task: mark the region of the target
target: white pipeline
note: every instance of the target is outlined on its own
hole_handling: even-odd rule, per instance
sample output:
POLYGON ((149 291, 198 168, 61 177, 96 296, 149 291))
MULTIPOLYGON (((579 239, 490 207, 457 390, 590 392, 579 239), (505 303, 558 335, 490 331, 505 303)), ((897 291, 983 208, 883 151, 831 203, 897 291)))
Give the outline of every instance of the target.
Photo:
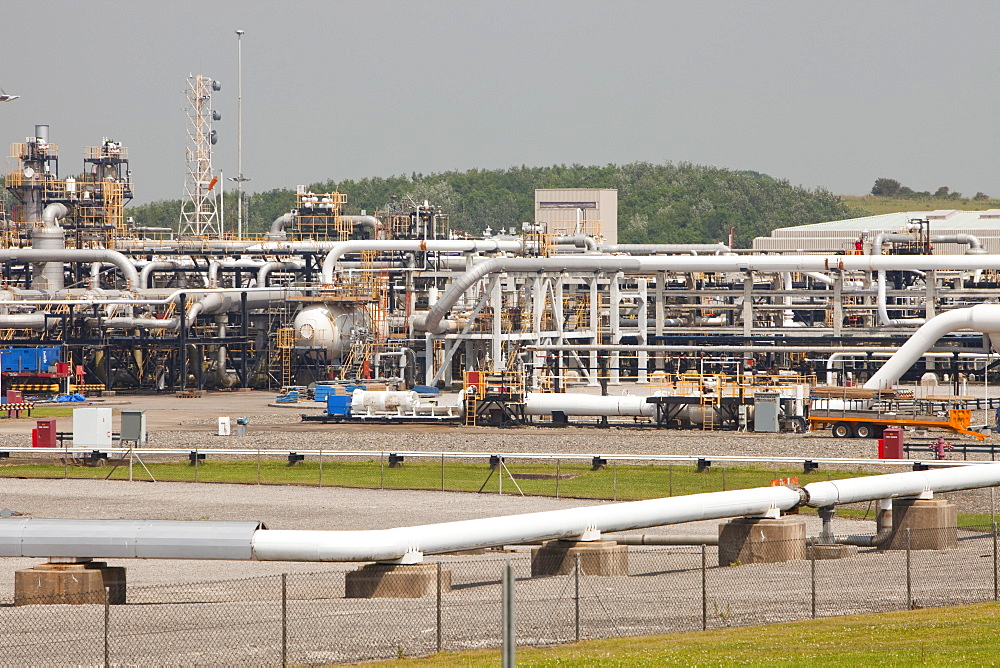
POLYGON ((907 342, 865 383, 864 387, 872 389, 883 389, 893 387, 908 369, 945 334, 966 329, 984 333, 1000 333, 1000 305, 984 305, 952 310, 934 317, 916 330, 907 342))

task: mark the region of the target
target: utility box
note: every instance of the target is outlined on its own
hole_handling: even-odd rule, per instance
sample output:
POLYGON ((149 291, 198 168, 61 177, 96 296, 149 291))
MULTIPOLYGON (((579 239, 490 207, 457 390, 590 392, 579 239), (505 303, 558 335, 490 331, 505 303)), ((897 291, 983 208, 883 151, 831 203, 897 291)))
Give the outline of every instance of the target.
POLYGON ((137 445, 145 444, 146 440, 146 423, 145 410, 121 410, 121 417, 120 440, 124 442, 133 442, 137 445))
POLYGON ((888 459, 905 459, 904 448, 903 428, 894 427, 886 427, 883 431, 883 435, 881 441, 882 447, 881 458, 888 459))
POLYGON ((19 390, 6 390, 6 399, 5 403, 12 404, 23 403, 23 393, 19 390))
POLYGON ((775 433, 780 432, 780 394, 776 392, 762 392, 754 394, 754 432, 775 433))
POLYGON ((219 436, 227 436, 231 435, 231 422, 230 417, 226 416, 220 416, 218 419, 218 432, 217 432, 219 436))
POLYGON ((78 448, 110 448, 112 444, 112 408, 76 408, 73 412, 73 447, 78 448))
POLYGON ((337 417, 350 417, 352 397, 347 395, 331 395, 327 395, 327 415, 337 417))
POLYGON ((56 418, 36 419, 36 427, 33 431, 33 438, 32 447, 40 447, 53 448, 57 447, 57 441, 56 418))

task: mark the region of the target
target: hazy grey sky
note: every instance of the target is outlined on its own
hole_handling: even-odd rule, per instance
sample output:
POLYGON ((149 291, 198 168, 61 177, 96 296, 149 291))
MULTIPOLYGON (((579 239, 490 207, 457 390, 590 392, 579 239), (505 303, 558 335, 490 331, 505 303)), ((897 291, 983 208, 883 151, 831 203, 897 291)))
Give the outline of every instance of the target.
POLYGON ((118 2, 104 0, 6 1, 0 14, 0 87, 23 98, 0 105, 0 144, 25 140, 37 122, 51 125, 50 140, 60 145, 62 175, 81 171, 83 147, 98 145, 105 135, 129 146, 137 202, 182 197, 186 166, 185 76, 204 73, 223 82, 214 104, 223 114, 213 163, 228 176, 236 174, 237 28, 244 29, 244 171, 254 192, 329 179, 529 165, 683 161, 756 171, 845 194, 865 194, 877 177, 890 176, 919 191, 945 186, 971 196, 978 190, 1000 197, 1000 67, 997 43, 1000 1, 673 1, 516 0, 504 2, 442 0, 118 2))

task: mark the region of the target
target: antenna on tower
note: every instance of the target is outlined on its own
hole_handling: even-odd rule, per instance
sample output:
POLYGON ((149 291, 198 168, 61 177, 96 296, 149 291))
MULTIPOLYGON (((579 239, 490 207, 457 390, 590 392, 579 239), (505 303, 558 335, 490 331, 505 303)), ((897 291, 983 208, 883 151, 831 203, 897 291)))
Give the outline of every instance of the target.
POLYGON ((203 75, 189 75, 188 80, 189 87, 186 93, 189 103, 187 111, 189 122, 188 132, 190 144, 186 151, 188 168, 185 189, 186 198, 182 205, 180 216, 180 234, 203 237, 219 235, 218 216, 215 197, 211 191, 217 182, 212 167, 212 147, 217 141, 216 131, 212 129, 212 121, 221 118, 212 108, 212 93, 221 90, 221 83, 203 75))

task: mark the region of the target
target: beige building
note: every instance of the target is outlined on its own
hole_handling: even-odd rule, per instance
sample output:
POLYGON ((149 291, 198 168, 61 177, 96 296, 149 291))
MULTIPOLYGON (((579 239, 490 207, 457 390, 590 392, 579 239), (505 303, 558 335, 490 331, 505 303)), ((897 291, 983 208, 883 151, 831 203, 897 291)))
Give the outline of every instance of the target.
POLYGON ((591 235, 603 242, 613 244, 617 243, 617 216, 618 202, 616 189, 536 189, 535 194, 535 222, 546 223, 549 234, 569 234, 582 233, 591 235))

